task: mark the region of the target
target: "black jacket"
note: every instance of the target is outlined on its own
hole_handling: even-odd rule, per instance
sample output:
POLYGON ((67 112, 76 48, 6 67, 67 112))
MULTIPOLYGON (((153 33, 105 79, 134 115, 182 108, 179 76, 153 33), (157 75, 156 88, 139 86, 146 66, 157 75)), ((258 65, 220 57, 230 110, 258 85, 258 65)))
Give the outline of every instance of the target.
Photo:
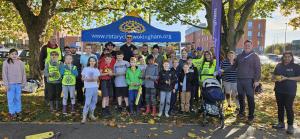
POLYGON ((172 70, 167 70, 169 71, 163 70, 159 72, 159 76, 158 85, 160 90, 163 91, 172 91, 175 87, 175 86, 177 79, 176 72, 175 72, 172 70), (166 81, 170 81, 169 85, 168 83, 167 85, 166 81))
POLYGON ((137 49, 135 45, 132 44, 129 46, 128 47, 126 43, 120 47, 120 51, 122 51, 124 55, 124 60, 128 61, 129 63, 130 61, 130 59, 133 55, 133 50, 137 49))
POLYGON ((190 72, 186 74, 184 72, 181 72, 180 76, 179 77, 179 83, 180 83, 179 87, 179 91, 182 92, 183 84, 184 76, 186 75, 186 91, 192 91, 193 86, 195 86, 197 84, 196 79, 197 77, 194 76, 194 73, 190 72))

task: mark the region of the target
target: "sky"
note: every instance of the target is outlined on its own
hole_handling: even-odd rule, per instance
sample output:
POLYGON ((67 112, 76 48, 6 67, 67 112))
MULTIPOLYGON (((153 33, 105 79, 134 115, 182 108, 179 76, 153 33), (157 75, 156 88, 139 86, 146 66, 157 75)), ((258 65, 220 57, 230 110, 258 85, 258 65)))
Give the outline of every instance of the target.
MULTIPOLYGON (((286 24, 284 24, 290 20, 288 19, 290 19, 296 15, 290 15, 292 16, 286 17, 282 16, 278 8, 276 11, 272 13, 272 18, 267 18, 266 21, 266 32, 265 36, 266 36, 265 46, 268 46, 272 44, 279 43, 284 43, 285 41, 285 32, 286 24)), ((171 25, 166 25, 166 23, 159 21, 156 20, 156 17, 152 17, 151 25, 160 29, 161 29, 169 31, 180 31, 181 33, 182 42, 186 41, 185 40, 185 30, 189 28, 187 25, 182 25, 179 23, 171 25)), ((289 43, 293 40, 300 40, 300 29, 296 30, 293 30, 293 27, 289 26, 287 28, 287 43, 289 43)), ((206 22, 205 17, 204 19, 205 13, 203 12, 199 12, 198 16, 199 15, 201 22, 206 22)))

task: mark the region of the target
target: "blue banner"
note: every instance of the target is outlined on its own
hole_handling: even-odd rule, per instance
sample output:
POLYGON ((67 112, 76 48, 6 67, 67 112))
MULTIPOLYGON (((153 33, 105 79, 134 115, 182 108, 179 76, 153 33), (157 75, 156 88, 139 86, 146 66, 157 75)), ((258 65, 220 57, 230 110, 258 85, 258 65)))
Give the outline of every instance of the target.
POLYGON ((83 30, 81 34, 82 36, 82 41, 85 42, 106 42, 110 41, 115 42, 125 42, 126 40, 126 36, 127 34, 131 34, 133 38, 132 42, 180 42, 181 40, 181 33, 179 32, 174 32, 161 30, 152 26, 146 22, 140 17, 138 16, 134 16, 128 15, 108 25, 101 27, 87 30, 83 30))
POLYGON ((212 21, 213 35, 214 48, 216 59, 216 66, 218 72, 220 68, 220 60, 221 42, 221 25, 222 7, 222 0, 212 0, 212 21))

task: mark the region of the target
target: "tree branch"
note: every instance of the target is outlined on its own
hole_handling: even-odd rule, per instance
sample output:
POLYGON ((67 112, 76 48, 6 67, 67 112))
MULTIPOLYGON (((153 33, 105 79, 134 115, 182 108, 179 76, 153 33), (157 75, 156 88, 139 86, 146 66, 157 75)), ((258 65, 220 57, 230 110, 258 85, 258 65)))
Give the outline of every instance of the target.
POLYGON ((242 12, 240 17, 241 17, 239 21, 235 30, 236 32, 235 36, 235 40, 239 40, 239 39, 242 35, 244 33, 243 29, 247 21, 253 7, 257 0, 250 0, 244 3, 248 3, 245 6, 245 7, 242 12))
POLYGON ((252 1, 250 0, 248 0, 241 5, 241 6, 234 10, 234 14, 238 13, 239 11, 240 13, 242 9, 252 1))

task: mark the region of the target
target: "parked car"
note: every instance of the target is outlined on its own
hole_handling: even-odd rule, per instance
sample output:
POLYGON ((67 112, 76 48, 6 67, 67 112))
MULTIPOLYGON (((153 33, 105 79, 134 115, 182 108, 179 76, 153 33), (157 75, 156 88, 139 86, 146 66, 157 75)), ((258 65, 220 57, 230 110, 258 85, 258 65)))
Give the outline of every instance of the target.
POLYGON ((258 55, 260 59, 261 64, 270 64, 274 65, 277 63, 275 61, 271 60, 268 56, 264 55, 258 55))
POLYGON ((273 54, 266 54, 267 57, 271 60, 277 63, 280 62, 280 58, 279 55, 273 54))
POLYGON ((19 54, 20 59, 24 62, 28 62, 29 58, 29 50, 23 49, 25 50, 21 50, 23 51, 19 54))
POLYGON ((3 48, 4 49, 0 49, 0 58, 7 58, 9 54, 9 49, 3 48))

